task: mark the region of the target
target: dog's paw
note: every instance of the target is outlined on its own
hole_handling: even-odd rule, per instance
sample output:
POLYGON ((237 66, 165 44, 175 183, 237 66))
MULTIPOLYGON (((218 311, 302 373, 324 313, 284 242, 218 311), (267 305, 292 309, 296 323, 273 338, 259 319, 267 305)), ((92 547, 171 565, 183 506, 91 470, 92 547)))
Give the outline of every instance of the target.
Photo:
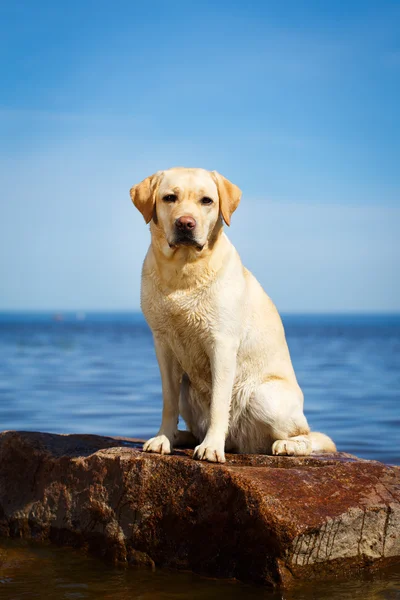
POLYGON ((305 456, 310 454, 311 450, 311 444, 309 440, 305 437, 302 439, 297 439, 279 440, 275 441, 272 447, 272 454, 275 455, 298 456, 305 456))
POLYGON ((203 443, 196 447, 194 451, 193 458, 199 460, 203 460, 211 462, 215 462, 224 463, 225 461, 224 447, 217 444, 209 443, 205 441, 203 443))
POLYGON ((171 447, 171 443, 167 436, 163 435, 160 435, 155 437, 148 440, 143 446, 143 452, 152 452, 162 454, 170 454, 172 449, 171 447))

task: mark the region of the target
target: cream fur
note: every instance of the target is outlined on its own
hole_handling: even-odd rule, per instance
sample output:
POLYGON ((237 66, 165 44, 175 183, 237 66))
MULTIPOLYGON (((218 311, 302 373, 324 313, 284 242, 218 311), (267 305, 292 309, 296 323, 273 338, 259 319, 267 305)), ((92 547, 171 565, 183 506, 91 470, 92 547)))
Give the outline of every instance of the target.
POLYGON ((152 330, 162 379, 163 403, 162 424, 156 437, 146 441, 144 451, 170 453, 174 443, 187 443, 192 436, 198 442, 193 457, 214 462, 225 462, 224 450, 244 453, 268 453, 290 455, 308 455, 311 451, 330 452, 336 450, 333 440, 322 434, 311 433, 303 411, 303 395, 295 377, 280 317, 273 303, 250 272, 244 268, 237 252, 223 231, 222 217, 228 223, 240 199, 241 191, 217 173, 198 169, 175 168, 158 173, 131 189, 132 200, 150 224, 151 244, 143 265, 141 300, 142 310, 152 330), (196 219, 194 234, 196 246, 174 244, 175 220, 183 215, 196 219), (178 414, 184 418, 189 432, 177 432, 178 414), (211 205, 201 203, 205 196, 213 201, 211 205), (166 201, 172 194, 176 199, 172 202, 166 201))

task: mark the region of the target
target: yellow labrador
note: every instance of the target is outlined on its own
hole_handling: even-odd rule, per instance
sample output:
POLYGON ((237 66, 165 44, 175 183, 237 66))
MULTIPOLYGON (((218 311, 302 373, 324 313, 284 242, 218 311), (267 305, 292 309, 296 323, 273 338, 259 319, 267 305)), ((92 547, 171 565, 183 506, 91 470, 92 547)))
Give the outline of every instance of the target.
POLYGON ((303 411, 303 396, 293 369, 280 317, 273 303, 252 274, 244 268, 237 252, 223 231, 223 221, 228 225, 241 197, 240 189, 215 171, 211 172, 202 169, 174 168, 151 175, 130 190, 133 203, 150 225, 151 243, 143 265, 141 296, 142 310, 152 330, 161 374, 163 398, 162 424, 157 435, 144 444, 144 451, 169 454, 174 445, 191 442, 197 445, 194 452, 194 458, 216 462, 225 462, 224 450, 245 453, 271 453, 277 455, 307 455, 313 451, 328 452, 336 450, 333 440, 321 433, 311 433, 303 411), (184 432, 176 430, 179 413, 185 421, 189 431, 184 432))

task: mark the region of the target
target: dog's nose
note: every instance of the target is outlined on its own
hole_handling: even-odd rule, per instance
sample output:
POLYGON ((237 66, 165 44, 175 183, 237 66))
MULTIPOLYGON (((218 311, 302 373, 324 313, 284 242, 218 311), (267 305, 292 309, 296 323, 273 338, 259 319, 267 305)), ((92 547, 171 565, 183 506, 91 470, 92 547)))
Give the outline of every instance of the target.
POLYGON ((182 231, 190 231, 194 229, 196 225, 196 222, 194 218, 189 216, 183 216, 177 219, 176 218, 175 224, 178 229, 182 231))

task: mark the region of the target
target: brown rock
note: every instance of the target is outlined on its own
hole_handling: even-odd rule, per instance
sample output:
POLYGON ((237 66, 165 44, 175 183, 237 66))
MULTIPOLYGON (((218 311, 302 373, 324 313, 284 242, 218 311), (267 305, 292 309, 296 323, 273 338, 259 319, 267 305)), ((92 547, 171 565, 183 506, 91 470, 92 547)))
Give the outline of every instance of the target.
POLYGON ((190 450, 178 450, 171 457, 142 453, 139 441, 87 435, 63 435, 23 432, 2 432, 0 436, 0 535, 52 540, 58 543, 85 547, 113 561, 192 570, 209 576, 232 577, 257 583, 291 585, 295 580, 350 574, 365 568, 374 569, 400 561, 400 468, 386 466, 378 462, 361 460, 343 453, 298 458, 251 455, 228 455, 225 466, 193 461, 190 450))

